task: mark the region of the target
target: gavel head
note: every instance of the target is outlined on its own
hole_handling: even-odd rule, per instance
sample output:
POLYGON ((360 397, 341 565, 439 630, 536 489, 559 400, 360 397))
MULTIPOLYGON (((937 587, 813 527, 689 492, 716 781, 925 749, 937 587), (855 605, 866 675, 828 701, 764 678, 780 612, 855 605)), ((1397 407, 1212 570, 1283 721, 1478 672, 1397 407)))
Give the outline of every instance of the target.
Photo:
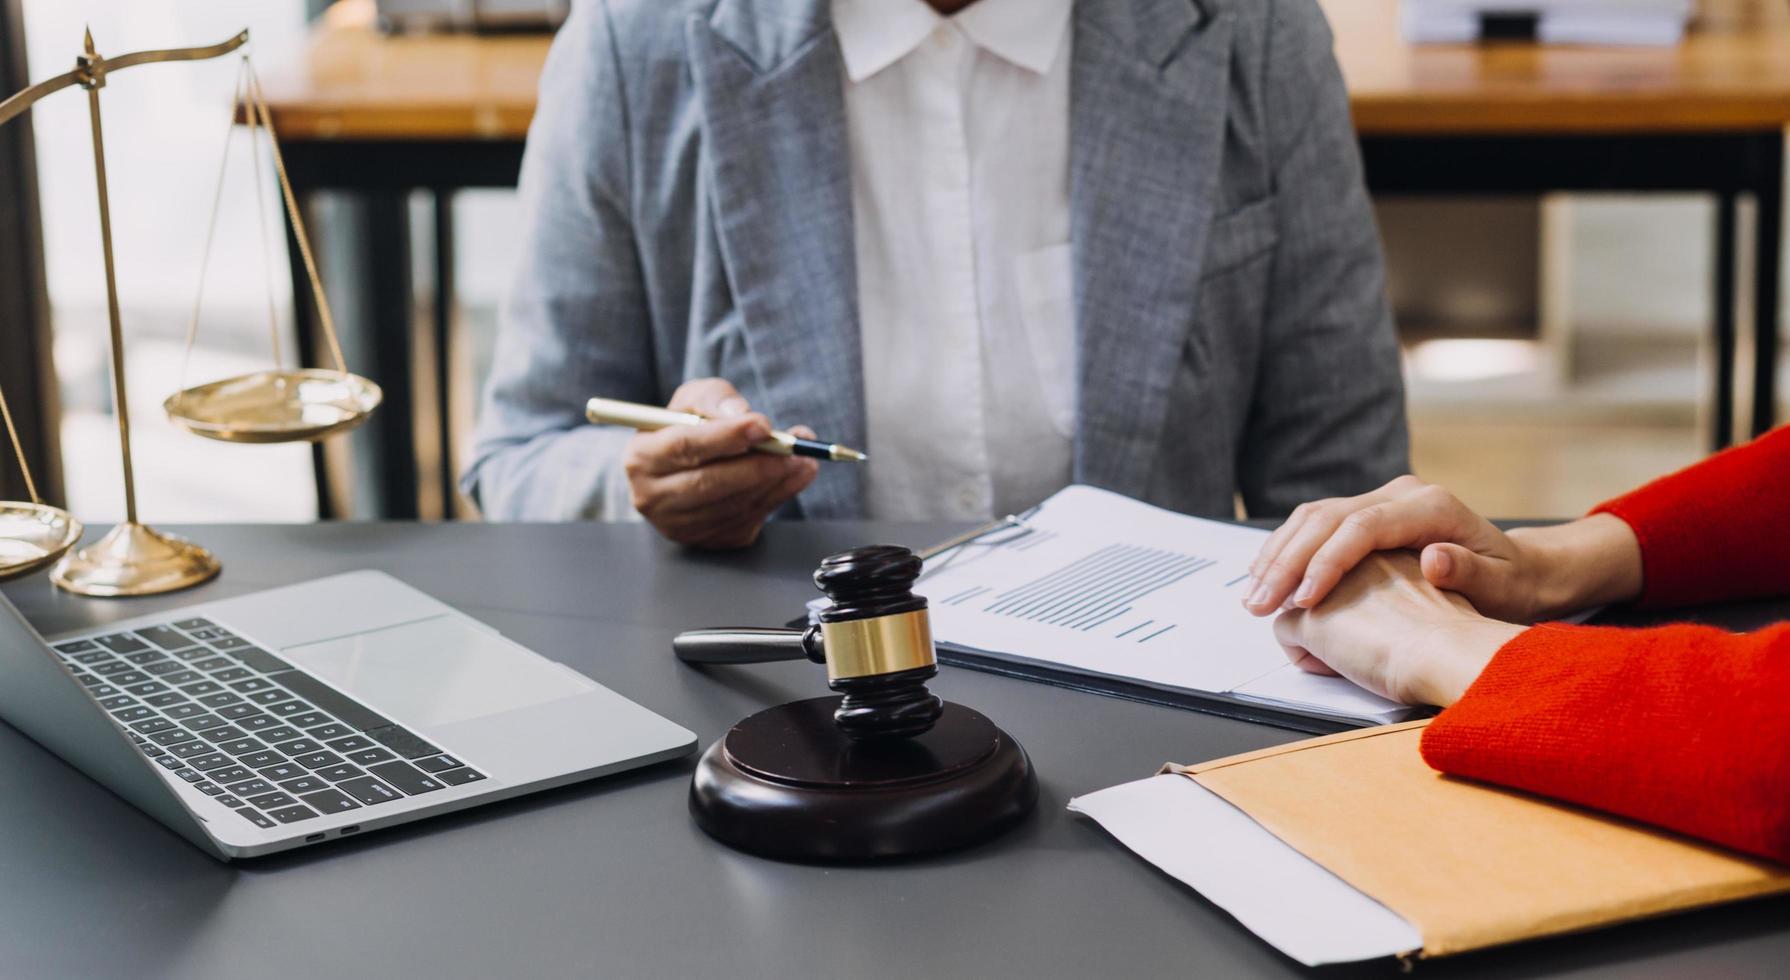
POLYGON ((813 578, 818 587, 832 602, 818 617, 830 688, 844 696, 834 716, 838 727, 849 737, 861 739, 912 737, 930 729, 943 711, 943 703, 926 688, 925 681, 937 673, 926 599, 911 592, 924 564, 909 548, 871 545, 825 558, 813 578))

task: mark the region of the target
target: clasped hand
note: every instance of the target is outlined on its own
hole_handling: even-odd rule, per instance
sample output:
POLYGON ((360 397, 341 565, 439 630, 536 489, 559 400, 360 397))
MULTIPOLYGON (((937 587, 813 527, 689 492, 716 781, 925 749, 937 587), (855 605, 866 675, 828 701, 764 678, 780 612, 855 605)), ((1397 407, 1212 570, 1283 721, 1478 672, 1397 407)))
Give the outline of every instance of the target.
POLYGON ((1406 475, 1364 496, 1319 501, 1299 507, 1267 540, 1253 565, 1246 607, 1259 616, 1277 614, 1274 633, 1293 662, 1307 671, 1344 676, 1365 688, 1400 702, 1446 706, 1459 698, 1499 648, 1534 621, 1637 596, 1642 588, 1639 544, 1626 523, 1605 513, 1554 527, 1501 531, 1445 490, 1406 475))

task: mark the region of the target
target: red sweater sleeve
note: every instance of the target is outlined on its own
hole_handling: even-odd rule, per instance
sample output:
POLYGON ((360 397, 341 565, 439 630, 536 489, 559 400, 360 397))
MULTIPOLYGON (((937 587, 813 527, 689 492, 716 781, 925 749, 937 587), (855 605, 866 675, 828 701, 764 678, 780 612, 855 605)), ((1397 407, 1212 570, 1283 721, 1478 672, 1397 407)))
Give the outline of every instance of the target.
POLYGON ((1790 863, 1790 623, 1738 636, 1701 625, 1645 629, 1544 625, 1527 630, 1502 648, 1461 700, 1434 719, 1421 740, 1424 760, 1443 772, 1512 787, 1606 811, 1781 862, 1790 863))
POLYGON ((1694 604, 1761 596, 1790 595, 1790 426, 1779 428, 1749 444, 1732 448, 1598 507, 1593 513, 1608 512, 1633 527, 1641 546, 1644 576, 1642 604, 1658 606, 1694 604))

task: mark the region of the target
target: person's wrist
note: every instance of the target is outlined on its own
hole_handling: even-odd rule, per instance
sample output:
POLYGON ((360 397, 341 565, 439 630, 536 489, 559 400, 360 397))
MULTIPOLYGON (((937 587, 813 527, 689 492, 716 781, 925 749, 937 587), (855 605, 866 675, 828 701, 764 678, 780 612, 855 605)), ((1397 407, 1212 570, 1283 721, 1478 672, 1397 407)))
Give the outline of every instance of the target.
POLYGON ((1522 632, 1526 627, 1474 615, 1465 615, 1445 623, 1439 624, 1424 632, 1420 639, 1421 647, 1408 661, 1416 667, 1403 688, 1399 699, 1408 703, 1446 707, 1458 701, 1500 648, 1522 632))
POLYGON ((1510 537, 1520 550, 1523 575, 1535 583, 1536 606, 1529 620, 1537 621, 1639 597, 1642 584, 1641 557, 1637 538, 1627 523, 1610 514, 1600 514, 1554 526, 1512 530, 1510 537))

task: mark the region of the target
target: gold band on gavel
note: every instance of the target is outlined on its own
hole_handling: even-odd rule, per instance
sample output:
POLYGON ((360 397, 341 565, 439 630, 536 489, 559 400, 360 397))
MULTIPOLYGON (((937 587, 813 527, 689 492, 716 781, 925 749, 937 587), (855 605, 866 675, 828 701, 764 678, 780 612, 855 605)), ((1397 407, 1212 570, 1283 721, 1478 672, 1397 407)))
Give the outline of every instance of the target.
POLYGON ((927 609, 859 620, 820 624, 829 680, 888 674, 936 664, 927 609))

